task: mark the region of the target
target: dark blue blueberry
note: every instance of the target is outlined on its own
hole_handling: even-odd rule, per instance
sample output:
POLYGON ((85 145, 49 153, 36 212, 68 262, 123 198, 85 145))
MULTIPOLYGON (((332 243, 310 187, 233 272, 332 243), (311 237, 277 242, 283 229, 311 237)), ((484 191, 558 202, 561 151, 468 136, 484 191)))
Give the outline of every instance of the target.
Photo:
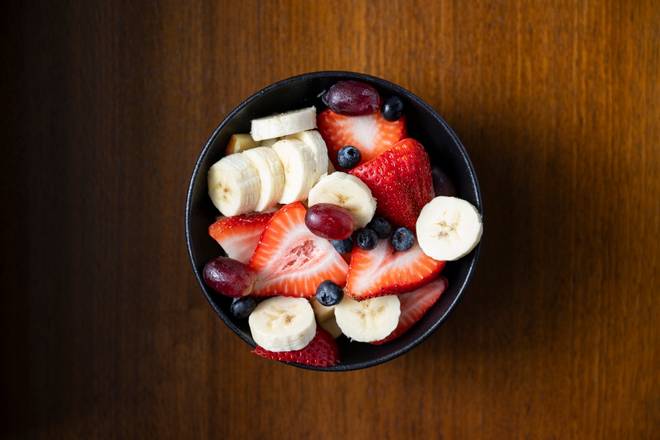
POLYGON ((400 227, 394 231, 391 240, 392 245, 396 251, 405 251, 411 248, 415 241, 415 236, 409 229, 404 227, 400 227))
POLYGON ((351 252, 351 251, 353 247, 353 242, 351 238, 349 237, 348 239, 340 240, 330 240, 334 248, 341 254, 345 254, 351 252))
POLYGON ((373 249, 376 245, 378 240, 378 236, 374 230, 367 228, 363 228, 356 231, 355 240, 358 247, 365 250, 369 250, 373 249))
POLYGON ((369 223, 366 227, 375 231, 379 238, 388 238, 392 232, 392 227, 390 223, 386 219, 382 217, 374 217, 369 223))
POLYGON ((342 288, 333 282, 328 280, 321 283, 317 288, 316 293, 316 298, 319 303, 325 306, 332 306, 338 304, 342 300, 343 296, 343 292, 342 288))
POLYGON ((361 154, 359 150, 355 147, 349 145, 342 148, 338 151, 337 158, 337 162, 340 167, 346 169, 350 169, 356 166, 360 162, 361 158, 361 154))
POLYGON ((244 319, 248 317, 252 312, 255 308, 257 304, 254 298, 249 296, 244 297, 240 297, 233 300, 231 305, 230 310, 233 316, 240 319, 244 319))
POLYGON ((403 111, 403 103, 401 99, 397 96, 392 96, 385 100, 382 106, 381 111, 384 119, 388 121, 394 121, 398 120, 401 116, 403 111))

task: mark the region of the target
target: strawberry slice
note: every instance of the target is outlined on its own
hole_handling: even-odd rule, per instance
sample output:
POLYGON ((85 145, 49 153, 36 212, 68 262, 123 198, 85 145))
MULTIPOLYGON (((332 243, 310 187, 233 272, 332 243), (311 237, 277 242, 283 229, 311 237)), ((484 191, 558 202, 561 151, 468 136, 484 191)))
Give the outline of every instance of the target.
POLYGON ((379 112, 361 116, 349 116, 336 113, 327 108, 317 116, 317 123, 318 129, 327 145, 329 157, 337 168, 337 152, 342 148, 348 145, 356 146, 361 153, 362 163, 371 160, 406 136, 406 126, 404 117, 392 122, 385 120, 379 112))
POLYGON ((434 197, 434 191, 429 158, 423 146, 411 137, 398 142, 392 147, 374 159, 351 170, 350 173, 361 179, 371 190, 378 203, 377 211, 395 224, 404 226, 414 231, 417 218, 423 206, 434 197))
POLYGON ((396 253, 387 240, 381 240, 373 250, 364 250, 358 247, 353 248, 346 286, 346 292, 357 301, 378 296, 408 292, 427 283, 438 275, 446 262, 434 260, 424 254, 416 242, 410 250, 396 253))
POLYGON ((285 206, 275 213, 265 229, 250 262, 250 266, 259 273, 253 293, 256 296, 272 296, 276 295, 300 297, 313 297, 317 287, 323 280, 329 280, 341 286, 345 284, 348 266, 342 257, 334 248, 329 241, 313 234, 305 224, 306 209, 299 201, 285 206))
POLYGON ((272 213, 253 213, 241 215, 220 218, 210 226, 208 231, 210 236, 217 241, 229 257, 244 263, 248 263, 259 241, 259 239, 266 225, 273 215, 272 213))
POLYGON ((402 335, 424 316, 429 309, 436 303, 447 286, 447 281, 443 276, 436 280, 417 289, 407 293, 399 295, 401 311, 398 325, 392 333, 382 340, 371 343, 378 345, 388 342, 402 335))
POLYGON ((256 346, 252 353, 264 358, 284 362, 290 362, 319 367, 327 367, 335 365, 340 362, 338 346, 334 338, 326 331, 317 327, 317 332, 314 338, 307 346, 300 350, 284 352, 272 352, 267 350, 260 346, 256 346))

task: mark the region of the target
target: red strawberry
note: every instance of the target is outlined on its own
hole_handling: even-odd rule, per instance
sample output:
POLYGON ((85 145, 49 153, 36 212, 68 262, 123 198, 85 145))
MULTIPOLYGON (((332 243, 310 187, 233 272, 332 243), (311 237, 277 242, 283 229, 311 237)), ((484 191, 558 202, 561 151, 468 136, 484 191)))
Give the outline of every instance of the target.
POLYGON ((408 138, 401 141, 374 159, 359 166, 349 172, 364 181, 371 190, 378 203, 377 211, 396 225, 404 226, 414 231, 417 218, 423 206, 434 197, 434 192, 429 157, 421 144, 412 138, 408 138))
POLYGON ((434 260, 424 254, 416 242, 410 250, 396 253, 387 240, 381 240, 373 250, 364 250, 358 247, 353 248, 346 286, 346 292, 355 299, 360 300, 378 296, 408 292, 427 283, 438 275, 444 266, 445 262, 434 260))
POLYGON ((337 152, 345 146, 350 145, 354 146, 360 150, 362 162, 368 161, 389 148, 406 135, 406 126, 404 117, 392 122, 385 120, 379 112, 361 116, 349 116, 336 113, 329 109, 327 109, 318 115, 317 120, 318 129, 327 145, 329 156, 335 166, 337 166, 337 152))
POLYGON ((272 352, 267 350, 260 346, 256 346, 252 353, 264 358, 284 362, 290 362, 307 365, 321 367, 327 367, 335 365, 340 362, 338 346, 334 338, 328 332, 318 327, 314 338, 307 346, 300 350, 281 352, 272 352))
POLYGON ((378 345, 388 342, 398 337, 403 334, 425 315, 425 314, 437 301, 447 286, 447 280, 441 277, 436 280, 417 289, 411 292, 399 295, 401 311, 398 326, 390 335, 383 339, 372 343, 378 345))
POLYGON ((305 224, 306 209, 299 201, 285 206, 275 213, 265 229, 250 262, 250 266, 257 271, 258 275, 253 295, 260 296, 271 296, 276 295, 300 297, 310 297, 314 295, 317 287, 323 280, 330 280, 342 286, 345 284, 348 266, 340 254, 335 250, 330 241, 317 236, 310 231, 305 224))
POLYGON ((235 216, 219 218, 216 222, 209 226, 209 235, 221 245, 228 257, 239 261, 243 263, 248 263, 258 243, 260 237, 266 225, 273 215, 272 213, 253 213, 235 216))

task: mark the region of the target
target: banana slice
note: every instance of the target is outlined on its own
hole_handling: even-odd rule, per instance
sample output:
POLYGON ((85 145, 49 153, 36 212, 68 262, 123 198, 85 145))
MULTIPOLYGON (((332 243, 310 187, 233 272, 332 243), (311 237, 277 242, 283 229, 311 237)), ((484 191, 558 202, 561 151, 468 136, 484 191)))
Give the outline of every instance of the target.
POLYGON ((346 209, 352 214, 356 228, 362 228, 371 220, 374 215, 376 208, 376 200, 372 195, 371 191, 367 185, 358 178, 352 175, 338 171, 321 178, 315 186, 310 190, 308 204, 311 206, 321 203, 328 203, 337 205, 346 209))
POLYGON ((306 147, 310 150, 315 161, 315 176, 316 182, 322 176, 327 173, 329 161, 328 158, 328 152, 326 144, 319 132, 316 130, 309 130, 303 132, 297 133, 288 137, 290 139, 296 139, 302 141, 306 147))
POLYGON ((272 148, 277 154, 283 166, 285 179, 284 188, 279 203, 286 204, 306 199, 311 188, 314 183, 315 163, 313 156, 300 140, 285 139, 275 143, 272 148))
POLYGON ((325 306, 321 304, 313 297, 310 301, 315 315, 318 322, 322 322, 334 317, 334 310, 335 306, 325 306))
POLYGON ((399 298, 395 295, 388 295, 365 300, 358 302, 346 295, 343 299, 335 308, 335 316, 338 326, 345 335, 353 340, 360 342, 370 342, 377 341, 386 337, 397 327, 400 314, 400 303, 399 298))
POLYGON ((259 174, 260 180, 260 196, 256 205, 255 210, 261 212, 276 205, 282 195, 285 183, 284 170, 278 155, 272 148, 266 147, 257 147, 241 153, 248 158, 259 174))
POLYGON ((225 216, 232 216, 254 211, 260 196, 260 181, 258 172, 247 158, 241 154, 232 154, 221 159, 210 168, 207 175, 209 196, 217 209, 225 216))
POLYGON ((332 317, 325 321, 317 323, 320 326, 336 339, 343 333, 337 324, 334 314, 332 317))
POLYGON ((248 322, 254 342, 269 351, 277 352, 299 350, 308 345, 314 337, 316 332, 316 323, 313 310, 308 300, 304 298, 282 297, 274 297, 262 301, 249 316, 248 322))
POLYGON ((259 146, 270 147, 274 144, 279 140, 278 138, 274 138, 272 139, 262 140, 264 141, 260 142, 259 146))
POLYGON ((321 304, 314 298, 310 300, 317 322, 317 324, 327 331, 335 338, 339 337, 342 333, 336 322, 334 314, 334 310, 335 306, 325 306, 321 304))
POLYGON ((281 137, 316 128, 316 110, 314 106, 258 119, 251 120, 251 136, 256 141, 281 137))
POLYGON ((249 134, 233 134, 230 138, 226 148, 226 155, 228 155, 244 151, 248 149, 256 147, 257 145, 256 143, 249 134))
POLYGON ((481 216, 474 206, 462 199, 451 197, 439 196, 432 200, 423 207, 416 222, 417 239, 422 250, 427 256, 439 261, 451 261, 459 259, 469 253, 477 244, 480 240, 483 229, 481 216))

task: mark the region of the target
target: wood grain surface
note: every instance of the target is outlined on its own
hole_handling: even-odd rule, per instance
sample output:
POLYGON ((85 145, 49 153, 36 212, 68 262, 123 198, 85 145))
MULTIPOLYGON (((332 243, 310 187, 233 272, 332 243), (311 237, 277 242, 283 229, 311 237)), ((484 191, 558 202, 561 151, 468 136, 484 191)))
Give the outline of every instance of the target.
POLYGON ((107 1, 15 1, 4 15, 5 146, 3 150, 2 303, 2 437, 14 438, 429 439, 570 439, 657 439, 660 423, 660 225, 660 4, 656 1, 184 1, 107 1), (330 69, 362 71, 399 83, 424 98, 446 118, 466 144, 480 177, 486 216, 482 255, 474 282, 449 320, 426 342, 403 357, 376 368, 341 374, 320 374, 260 360, 222 324, 206 303, 191 273, 183 238, 183 211, 186 186, 199 150, 218 122, 247 95, 272 82, 302 72, 330 69))

